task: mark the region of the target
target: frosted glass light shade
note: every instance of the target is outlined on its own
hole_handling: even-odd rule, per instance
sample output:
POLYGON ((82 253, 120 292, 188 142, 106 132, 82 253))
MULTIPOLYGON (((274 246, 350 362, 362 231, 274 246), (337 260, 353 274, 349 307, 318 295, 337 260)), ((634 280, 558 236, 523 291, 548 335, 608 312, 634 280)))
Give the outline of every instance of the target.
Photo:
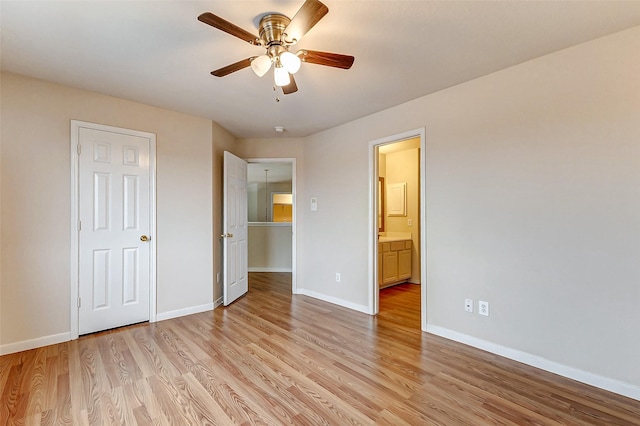
POLYGON ((280 55, 280 61, 285 69, 292 74, 296 73, 300 69, 301 63, 300 58, 296 55, 290 52, 286 51, 280 55))
POLYGON ((290 79, 288 71, 283 67, 276 67, 274 70, 274 78, 276 86, 286 86, 290 83, 290 79))
POLYGON ((271 58, 267 55, 262 55, 257 57, 251 61, 251 67, 257 76, 261 77, 270 69, 271 65, 271 58))

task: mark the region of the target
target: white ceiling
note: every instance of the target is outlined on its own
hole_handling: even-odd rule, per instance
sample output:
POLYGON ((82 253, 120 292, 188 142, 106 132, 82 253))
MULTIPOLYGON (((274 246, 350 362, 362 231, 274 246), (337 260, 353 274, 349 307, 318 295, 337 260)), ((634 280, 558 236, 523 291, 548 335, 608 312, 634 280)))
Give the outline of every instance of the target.
POLYGON ((0 5, 1 33, 1 65, 3 70, 208 118, 215 121, 239 138, 305 136, 522 62, 640 24, 640 1, 424 1, 324 0, 330 11, 292 50, 303 48, 354 55, 357 60, 349 71, 305 63, 296 76, 299 91, 276 102, 270 73, 260 79, 248 68, 222 78, 210 76, 210 71, 251 56, 261 54, 262 50, 196 20, 202 12, 209 11, 257 35, 256 22, 264 12, 277 11, 292 17, 304 0, 219 1, 55 1, 19 1, 1 0, 0 5), (286 127, 285 133, 276 134, 273 128, 277 125, 286 127))

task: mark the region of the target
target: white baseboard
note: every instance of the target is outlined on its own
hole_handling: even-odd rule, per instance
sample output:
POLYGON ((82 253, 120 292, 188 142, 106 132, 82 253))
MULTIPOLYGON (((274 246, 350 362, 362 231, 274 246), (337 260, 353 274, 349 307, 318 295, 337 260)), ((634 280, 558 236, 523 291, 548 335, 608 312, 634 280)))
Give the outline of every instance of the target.
MULTIPOLYGON (((55 344, 66 342, 71 340, 71 336, 70 332, 62 333, 18 342, 0 345, 0 356, 55 344)), ((160 321, 212 310, 214 309, 214 304, 212 303, 161 313, 156 314, 156 321, 160 321)), ((215 302, 218 307, 222 302, 222 298, 215 302)))
POLYGON ((640 400, 640 387, 627 383, 563 365, 538 356, 490 342, 471 336, 448 329, 431 325, 427 325, 427 332, 452 340, 510 359, 553 373, 596 387, 634 399, 640 400))
POLYGON ((162 313, 158 313, 156 317, 157 321, 161 321, 193 314, 209 311, 214 309, 214 303, 208 303, 202 305, 170 311, 162 313))
POLYGON ((4 345, 0 345, 0 355, 4 355, 33 349, 45 346, 66 342, 71 340, 70 332, 66 332, 53 335, 7 344, 4 345))
POLYGON ((223 305, 223 297, 221 297, 217 299, 214 303, 214 309, 222 305, 223 305))
POLYGON ((344 307, 368 314, 370 314, 368 306, 356 304, 345 300, 329 296, 309 290, 303 289, 298 289, 298 292, 295 294, 300 294, 315 298, 344 307))
POLYGON ((249 267, 247 272, 292 272, 291 268, 268 267, 267 267, 249 267))

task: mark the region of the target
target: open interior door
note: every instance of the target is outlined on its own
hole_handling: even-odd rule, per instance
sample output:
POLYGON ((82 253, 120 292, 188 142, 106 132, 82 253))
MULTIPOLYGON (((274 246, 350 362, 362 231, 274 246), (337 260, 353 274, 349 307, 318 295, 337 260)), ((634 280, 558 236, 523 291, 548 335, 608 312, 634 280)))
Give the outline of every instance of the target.
POLYGON ((247 162, 226 151, 224 155, 223 200, 223 232, 221 236, 223 241, 223 302, 226 307, 248 291, 248 249, 247 242, 248 238, 247 179, 247 162))

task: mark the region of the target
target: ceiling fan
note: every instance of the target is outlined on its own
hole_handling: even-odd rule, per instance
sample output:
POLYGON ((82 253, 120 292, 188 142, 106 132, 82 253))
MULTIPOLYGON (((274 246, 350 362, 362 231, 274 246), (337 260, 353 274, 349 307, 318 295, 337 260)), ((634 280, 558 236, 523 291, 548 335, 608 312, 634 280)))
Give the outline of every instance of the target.
POLYGON ((261 17, 258 27, 259 37, 209 12, 204 13, 198 16, 198 20, 211 26, 243 40, 253 45, 264 47, 266 51, 264 55, 250 57, 210 72, 217 77, 222 77, 250 66, 260 78, 267 73, 273 63, 274 69, 274 81, 276 86, 281 87, 284 94, 295 93, 298 89, 293 75, 297 72, 303 62, 345 69, 352 67, 355 57, 346 55, 303 49, 294 53, 289 51, 290 47, 294 45, 321 19, 328 13, 328 7, 318 0, 306 0, 292 19, 282 14, 276 13, 268 13, 261 17))

